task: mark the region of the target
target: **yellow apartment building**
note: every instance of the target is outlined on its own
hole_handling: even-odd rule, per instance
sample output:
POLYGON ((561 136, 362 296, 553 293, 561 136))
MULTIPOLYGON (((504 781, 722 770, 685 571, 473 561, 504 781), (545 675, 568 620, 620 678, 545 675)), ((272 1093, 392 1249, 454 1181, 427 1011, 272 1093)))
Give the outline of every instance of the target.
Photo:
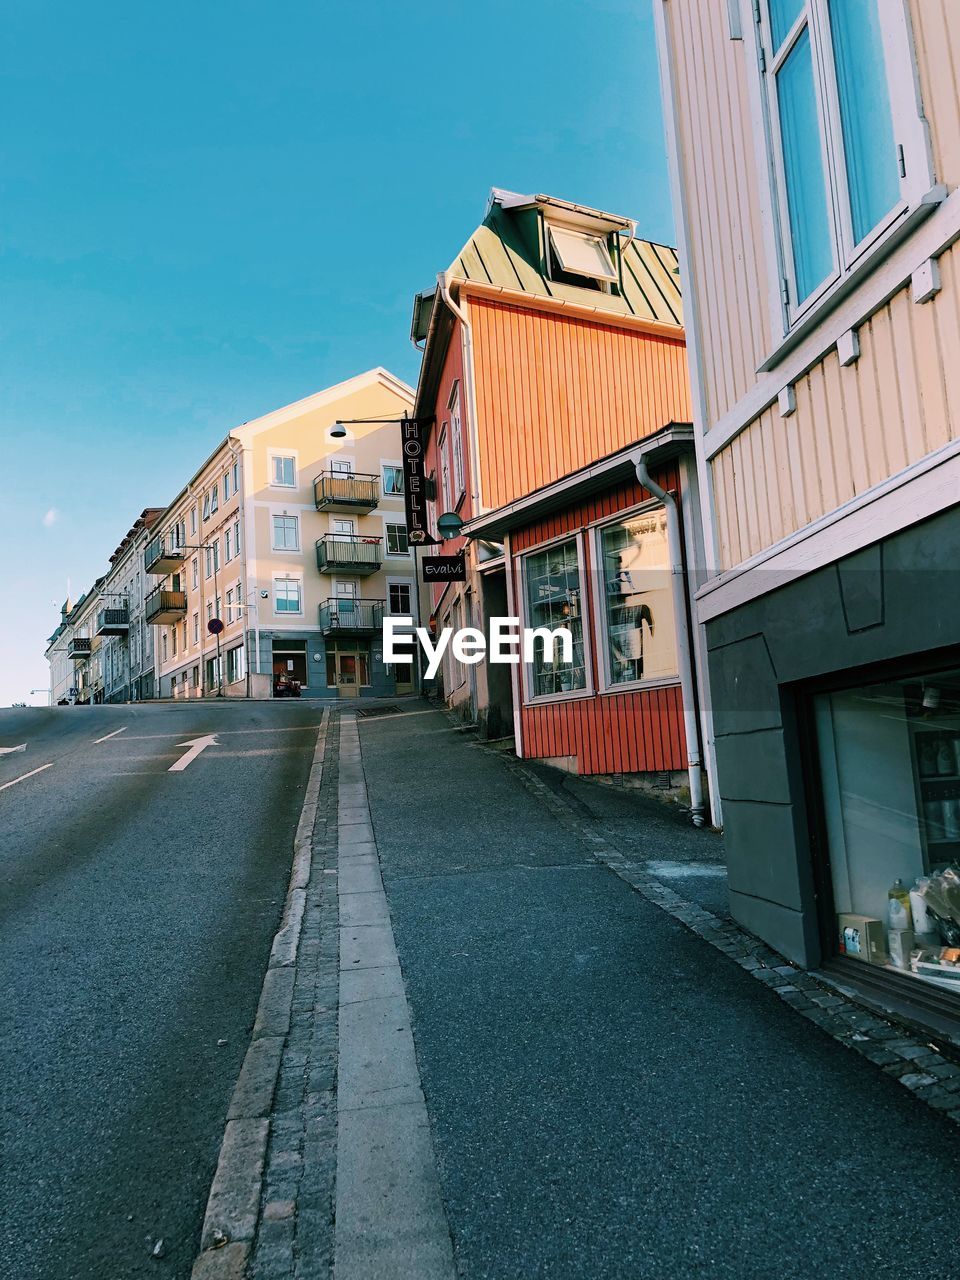
POLYGON ((144 567, 155 583, 145 600, 145 620, 154 627, 158 693, 160 697, 261 696, 285 692, 290 681, 298 682, 305 697, 388 695, 413 691, 411 667, 386 668, 382 659, 382 616, 387 612, 410 617, 416 608, 413 563, 406 532, 398 419, 413 408, 413 389, 379 367, 238 427, 221 442, 157 520, 144 555, 144 567), (218 638, 209 628, 214 619, 224 624, 218 638), (342 437, 332 430, 337 421, 345 425, 342 437))

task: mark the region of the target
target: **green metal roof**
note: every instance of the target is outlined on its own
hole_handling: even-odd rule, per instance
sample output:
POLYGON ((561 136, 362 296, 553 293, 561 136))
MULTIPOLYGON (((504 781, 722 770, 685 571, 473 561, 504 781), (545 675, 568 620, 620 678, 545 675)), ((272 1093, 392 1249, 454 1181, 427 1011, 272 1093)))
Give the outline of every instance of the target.
POLYGON ((447 273, 450 280, 472 281, 588 305, 618 315, 628 315, 682 327, 683 316, 677 255, 675 249, 635 237, 628 219, 577 206, 542 195, 523 197, 495 189, 491 194, 486 217, 457 256, 447 273), (561 225, 568 225, 571 218, 584 229, 606 235, 620 280, 612 293, 550 279, 547 273, 546 226, 555 220, 561 225))

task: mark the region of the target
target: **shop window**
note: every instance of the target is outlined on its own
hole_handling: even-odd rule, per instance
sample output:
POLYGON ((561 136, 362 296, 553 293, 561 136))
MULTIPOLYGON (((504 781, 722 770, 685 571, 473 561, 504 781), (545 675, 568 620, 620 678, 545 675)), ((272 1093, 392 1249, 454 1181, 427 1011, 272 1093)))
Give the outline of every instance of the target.
POLYGON ((672 576, 670 569, 666 511, 659 507, 598 531, 602 575, 603 619, 607 683, 617 685, 652 679, 667 679, 678 676, 672 576))
POLYGON ((226 678, 228 683, 237 683, 245 678, 244 646, 240 645, 226 651, 226 678))
POLYGON ((538 641, 533 662, 529 669, 529 690, 533 698, 586 689, 586 671, 583 630, 580 556, 576 538, 524 557, 523 566, 527 612, 526 625, 532 628, 568 628, 573 638, 573 662, 563 662, 558 648, 549 649, 538 641))
POLYGON ((861 962, 902 970, 924 981, 960 992, 960 705, 960 670, 931 676, 878 683, 815 697, 814 707, 831 878, 837 951, 861 962))

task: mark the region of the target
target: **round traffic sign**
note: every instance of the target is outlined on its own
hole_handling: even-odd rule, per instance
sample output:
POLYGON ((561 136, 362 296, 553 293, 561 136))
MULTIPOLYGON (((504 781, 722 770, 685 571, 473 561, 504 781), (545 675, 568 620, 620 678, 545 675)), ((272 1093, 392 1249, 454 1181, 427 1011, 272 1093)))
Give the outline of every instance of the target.
POLYGON ((224 631, 224 624, 220 618, 213 618, 208 621, 207 626, 208 632, 213 635, 218 635, 224 631))

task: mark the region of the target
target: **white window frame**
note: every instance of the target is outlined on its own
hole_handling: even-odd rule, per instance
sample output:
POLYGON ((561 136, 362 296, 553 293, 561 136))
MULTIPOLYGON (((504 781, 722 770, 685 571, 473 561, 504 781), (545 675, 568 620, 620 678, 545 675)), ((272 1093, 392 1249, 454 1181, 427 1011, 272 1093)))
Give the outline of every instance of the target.
POLYGON ((268 487, 276 489, 298 489, 299 466, 298 453, 294 451, 277 449, 268 451, 268 487), (275 480, 275 462, 279 460, 291 460, 293 464, 293 483, 288 483, 275 480))
POLYGON ((547 221, 546 230, 549 242, 548 265, 552 277, 551 261, 555 260, 560 270, 566 275, 576 276, 597 282, 605 291, 609 291, 611 286, 619 282, 617 269, 610 252, 608 235, 602 232, 593 231, 586 228, 555 224, 547 221), (564 260, 565 250, 563 239, 568 236, 575 241, 584 241, 599 250, 598 257, 602 263, 595 268, 583 269, 567 265, 564 260))
POLYGON ((405 521, 395 520, 384 521, 383 545, 385 557, 401 559, 407 559, 410 554, 410 549, 407 526, 405 521), (407 538, 407 547, 406 551, 391 551, 389 545, 389 534, 388 530, 392 528, 402 529, 407 538))
POLYGON ((522 629, 534 626, 529 617, 527 582, 527 562, 530 557, 554 546, 573 541, 577 544, 581 607, 583 611, 582 622, 585 686, 581 689, 538 695, 533 692, 533 665, 523 661, 521 644, 521 691, 524 705, 538 705, 576 700, 595 696, 596 692, 593 671, 593 636, 587 613, 589 590, 587 571, 589 548, 586 533, 582 530, 575 533, 565 533, 525 549, 517 558, 519 572, 518 613, 522 629))
POLYGON ((302 617, 304 612, 303 579, 301 575, 285 574, 273 576, 273 596, 272 601, 274 615, 279 618, 302 617), (293 583, 297 584, 299 606, 298 610, 281 610, 277 608, 279 597, 278 586, 282 584, 293 583))
MULTIPOLYGON (((590 546, 593 590, 591 600, 594 623, 593 628, 597 645, 598 694, 603 695, 675 686, 681 683, 680 675, 661 676, 617 683, 612 680, 608 637, 602 542, 603 531, 621 524, 637 516, 663 509, 663 502, 653 499, 622 511, 589 527, 588 531, 590 546)), ((674 593, 679 587, 675 579, 671 584, 674 593)), ((678 649, 677 655, 679 664, 679 636, 675 636, 678 649)), ((669 552, 667 568, 669 572, 669 552)))
POLYGON ((901 201, 858 243, 854 245, 849 212, 850 206, 826 0, 804 0, 803 11, 777 51, 773 50, 769 0, 757 0, 760 20, 749 22, 755 33, 763 155, 767 171, 767 242, 772 248, 769 306, 778 348, 761 365, 760 372, 776 363, 782 341, 804 331, 853 287, 861 275, 873 269, 914 226, 917 219, 930 214, 947 191, 935 185, 931 142, 922 107, 918 68, 907 0, 877 0, 894 134, 894 145, 901 151, 905 170, 900 179, 901 201), (829 224, 832 236, 833 270, 808 298, 798 301, 780 135, 776 75, 809 21, 829 224))
POLYGON ((381 460, 381 482, 383 495, 388 498, 403 498, 404 494, 403 483, 403 465, 401 461, 381 460), (387 488, 386 473, 388 468, 393 471, 399 472, 401 488, 398 490, 387 488))
POLYGON ((214 482, 211 491, 210 511, 211 515, 219 509, 219 487, 218 482, 214 482))
POLYGON ((233 490, 235 495, 239 492, 240 484, 240 465, 239 461, 234 461, 232 468, 233 490))
POLYGON ((279 554, 299 554, 301 550, 300 531, 300 521, 298 515, 283 511, 270 511, 271 550, 279 554), (275 522, 279 520, 287 521, 292 520, 294 524, 295 546, 278 546, 276 539, 276 527, 275 522))
POLYGON ((453 495, 454 510, 465 495, 465 473, 463 449, 463 435, 459 379, 454 379, 448 403, 449 419, 449 436, 452 467, 453 495))

